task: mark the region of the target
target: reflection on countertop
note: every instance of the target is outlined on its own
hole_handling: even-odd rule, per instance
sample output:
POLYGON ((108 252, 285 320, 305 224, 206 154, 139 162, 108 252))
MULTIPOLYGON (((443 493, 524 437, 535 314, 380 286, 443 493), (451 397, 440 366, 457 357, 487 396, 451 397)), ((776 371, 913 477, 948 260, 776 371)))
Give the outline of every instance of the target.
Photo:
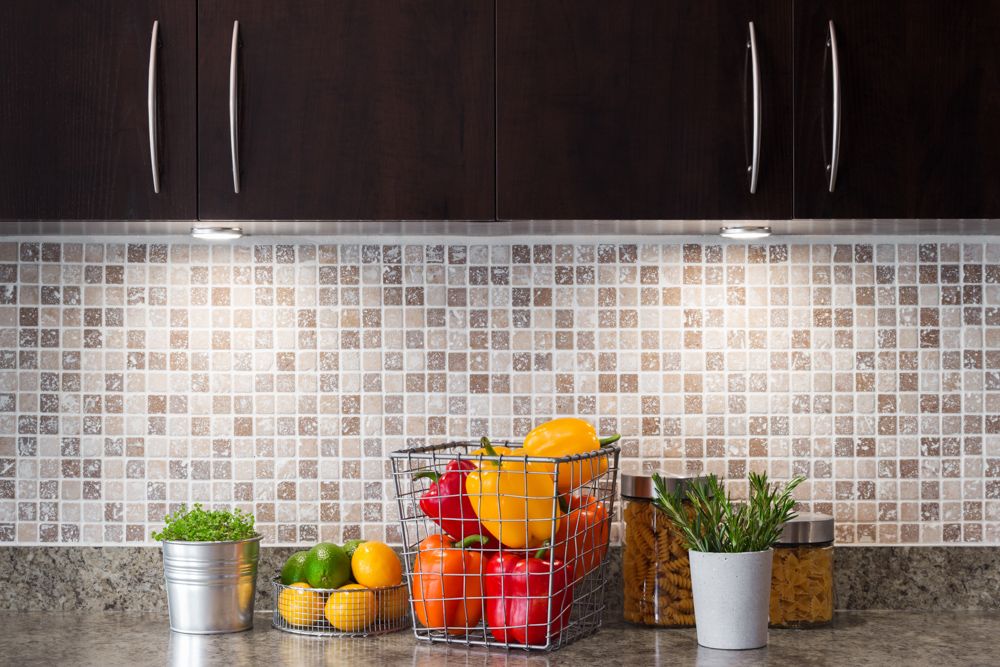
POLYGON ((617 624, 554 653, 509 652, 417 642, 410 631, 366 639, 313 638, 285 633, 272 629, 269 614, 258 614, 253 631, 223 635, 186 635, 170 632, 165 614, 100 612, 0 612, 0 663, 12 665, 168 665, 179 667, 258 665, 449 665, 487 667, 495 665, 633 665, 662 664, 707 667, 765 665, 908 665, 996 665, 995 638, 1000 632, 1000 612, 865 612, 839 612, 830 627, 811 630, 771 630, 769 648, 751 651, 717 651, 697 647, 693 630, 657 630, 617 624))

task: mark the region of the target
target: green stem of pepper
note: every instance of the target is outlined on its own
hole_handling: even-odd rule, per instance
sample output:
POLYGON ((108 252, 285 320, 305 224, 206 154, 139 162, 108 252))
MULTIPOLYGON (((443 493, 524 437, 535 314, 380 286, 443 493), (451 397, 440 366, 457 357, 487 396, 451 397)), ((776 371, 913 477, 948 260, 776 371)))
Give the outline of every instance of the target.
POLYGON ((458 542, 453 543, 452 547, 463 549, 471 546, 474 544, 484 545, 489 539, 482 535, 471 535, 458 542))
POLYGON ((495 457, 499 456, 490 441, 488 437, 482 436, 480 443, 481 447, 485 450, 488 456, 495 457))

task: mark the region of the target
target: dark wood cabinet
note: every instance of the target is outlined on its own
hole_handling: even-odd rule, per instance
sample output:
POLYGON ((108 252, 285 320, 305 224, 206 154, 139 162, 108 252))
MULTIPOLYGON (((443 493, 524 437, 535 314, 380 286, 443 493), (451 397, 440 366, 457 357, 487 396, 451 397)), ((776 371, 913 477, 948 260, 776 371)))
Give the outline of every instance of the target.
POLYGON ((190 219, 196 217, 196 13, 194 0, 95 0, 91 2, 68 2, 60 0, 7 0, 0 4, 0 220, 125 220, 190 219), (153 192, 148 114, 151 39, 154 21, 158 21, 158 36, 155 101, 160 193, 153 192))
POLYGON ((498 216, 502 219, 650 219, 789 218, 792 205, 792 155, 791 0, 784 0, 497 0, 497 110, 498 216), (753 152, 753 72, 749 36, 749 23, 754 22, 759 67, 761 124, 757 193, 751 195, 749 168, 753 152))
POLYGON ((296 2, 265 0, 217 0, 199 3, 199 210, 201 219, 373 220, 454 219, 494 219, 494 9, 492 0, 315 0, 296 2), (234 21, 238 21, 237 78, 239 194, 234 191, 229 97, 234 21))
POLYGON ((0 221, 369 220, 490 220, 1000 219, 1000 0, 895 0, 423 0, 10 0, 0 6, 0 221), (150 67, 153 24, 157 29, 155 66, 150 67))
POLYGON ((994 0, 880 0, 874 3, 851 0, 797 0, 795 4, 795 216, 801 218, 1000 218, 1000 59, 1000 4, 994 0), (831 24, 835 35, 840 102, 840 138, 836 181, 830 193, 830 171, 834 133, 833 55, 829 44, 831 24))

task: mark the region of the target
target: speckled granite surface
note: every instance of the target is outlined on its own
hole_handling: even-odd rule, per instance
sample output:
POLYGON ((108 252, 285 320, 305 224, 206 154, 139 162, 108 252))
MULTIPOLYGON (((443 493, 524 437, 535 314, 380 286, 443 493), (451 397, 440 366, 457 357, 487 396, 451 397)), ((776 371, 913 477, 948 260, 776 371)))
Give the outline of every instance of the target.
MULTIPOLYGON (((0 588, 0 609, 54 611, 87 610, 122 611, 166 611, 166 595, 163 578, 161 549, 156 547, 0 547, 0 577, 5 582, 0 588)), ((262 548, 258 566, 257 609, 271 609, 269 580, 296 549, 290 547, 262 548)))
MULTIPOLYGON (((48 610, 165 611, 166 605, 160 549, 151 547, 0 547, 0 610, 48 610)), ((1000 549, 985 547, 879 547, 845 547, 836 549, 835 595, 838 609, 967 610, 1000 610, 1000 549)), ((271 609, 269 580, 295 549, 286 547, 263 547, 260 554, 257 609, 271 609)), ((621 620, 620 549, 613 547, 609 578, 607 620, 621 620)))
POLYGON ((993 612, 868 612, 839 612, 831 626, 813 630, 770 630, 768 648, 748 651, 718 651, 697 647, 694 630, 655 630, 618 625, 607 626, 597 634, 549 654, 419 644, 408 631, 367 639, 330 639, 296 636, 272 629, 267 615, 257 615, 253 631, 228 635, 196 636, 169 632, 165 613, 76 612, 0 613, 0 662, 21 666, 64 664, 107 667, 142 665, 198 666, 343 664, 348 665, 511 665, 650 665, 655 664, 740 667, 779 665, 809 667, 824 665, 905 665, 909 667, 996 664, 995 638, 1000 631, 1000 614, 993 612))
POLYGON ((838 609, 902 609, 927 610, 1000 609, 1000 549, 993 547, 845 547, 836 550, 835 583, 836 604, 838 609))

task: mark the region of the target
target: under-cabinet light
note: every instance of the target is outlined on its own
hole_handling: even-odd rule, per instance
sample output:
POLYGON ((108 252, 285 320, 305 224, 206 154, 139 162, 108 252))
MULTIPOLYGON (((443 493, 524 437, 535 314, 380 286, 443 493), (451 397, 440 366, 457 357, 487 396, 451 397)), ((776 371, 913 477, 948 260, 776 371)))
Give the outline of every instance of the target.
POLYGON ((196 239, 217 241, 222 240, 232 240, 241 238, 243 234, 242 228, 238 227, 193 227, 190 235, 196 239))
POLYGON ((766 226, 739 226, 737 227, 724 227, 720 228, 720 235, 725 238, 739 240, 750 240, 768 237, 771 235, 771 228, 766 226))

